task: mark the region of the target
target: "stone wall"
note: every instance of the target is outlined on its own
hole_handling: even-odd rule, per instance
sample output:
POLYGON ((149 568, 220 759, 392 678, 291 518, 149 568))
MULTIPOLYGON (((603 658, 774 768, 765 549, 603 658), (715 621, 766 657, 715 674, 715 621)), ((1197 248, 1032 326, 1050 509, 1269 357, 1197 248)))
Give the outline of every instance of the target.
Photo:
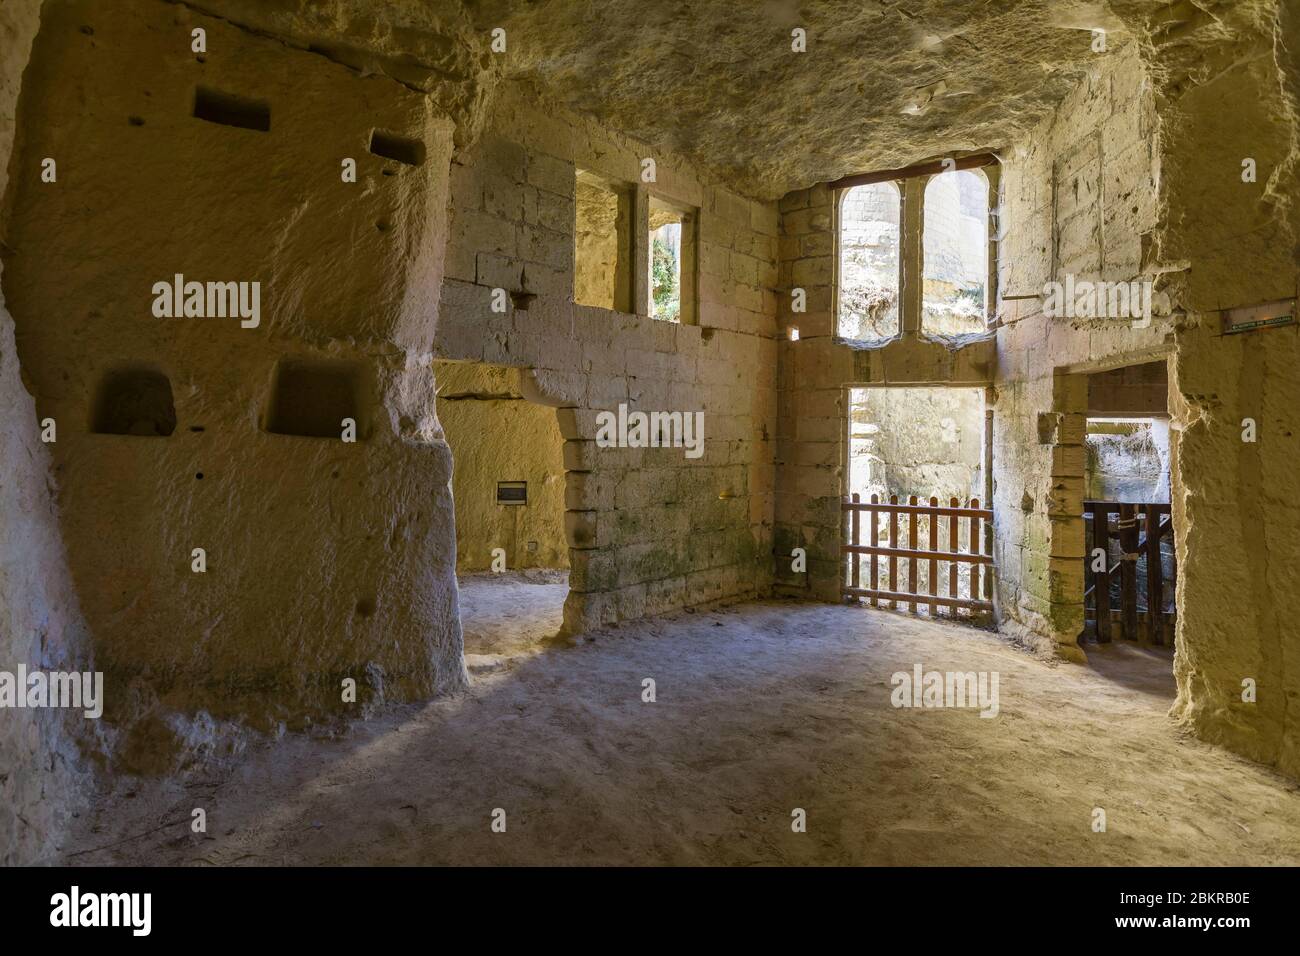
POLYGON ((1173 343, 1166 297, 1154 296, 1164 312, 1147 325, 1114 319, 1047 318, 1043 313, 1043 290, 1050 281, 1127 281, 1151 276, 1160 267, 1142 252, 1158 224, 1159 160, 1153 91, 1134 42, 1099 57, 1097 67, 1031 138, 1010 148, 1002 173, 998 353, 994 424, 995 548, 1002 629, 1034 645, 1078 659, 1077 637, 1083 628, 1082 563, 1085 550, 1082 513, 1089 370, 1124 365, 1165 353, 1173 343))
POLYGON ((761 595, 770 588, 776 394, 773 388, 777 214, 774 204, 754 202, 706 180, 682 161, 540 102, 528 88, 510 85, 502 89, 482 140, 458 157, 452 168, 451 227, 437 357, 519 367, 525 397, 557 408, 564 446, 571 591, 565 609, 566 628, 575 630, 685 606, 761 595), (574 304, 575 180, 579 168, 632 190, 635 246, 632 276, 637 315, 574 304), (650 198, 699 210, 698 325, 651 320, 645 313, 650 198), (686 458, 682 448, 598 448, 597 416, 622 404, 636 411, 704 412, 705 452, 697 459, 686 458), (656 182, 641 182, 643 158, 655 159, 656 182), (509 293, 509 310, 493 311, 493 289, 509 293))
MULTIPOLYGON (((86 670, 93 667, 87 632, 72 585, 59 526, 51 478, 49 446, 40 442, 40 416, 23 380, 14 340, 14 321, 4 295, 0 294, 0 621, 0 670, 13 674, 21 664, 32 670, 86 670)), ((56 849, 71 815, 81 803, 88 781, 73 740, 86 730, 82 711, 0 709, 0 866, 30 864, 49 857, 56 849)), ((40 0, 8 0, 0 9, 0 197, 12 178, 38 182, 40 165, 13 157, 20 82, 39 24, 40 0)), ((0 282, 10 257, 7 252, 0 262, 0 282)), ((0 249, 8 243, 7 229, 0 231, 0 249)))
POLYGON ((837 337, 834 285, 837 277, 836 197, 824 183, 788 194, 780 202, 780 321, 783 331, 778 350, 779 413, 777 434, 776 573, 782 592, 836 601, 844 578, 845 564, 840 555, 842 531, 841 500, 847 489, 849 390, 850 386, 946 384, 984 386, 993 377, 993 344, 990 336, 957 349, 923 337, 920 325, 921 307, 919 194, 926 180, 919 178, 905 181, 904 225, 900 300, 912 306, 904 314, 899 336, 887 342, 865 344, 837 337), (805 549, 808 571, 794 573, 790 556, 795 548, 805 549), (788 330, 798 328, 799 337, 792 341, 788 330))
POLYGON ((1300 203, 1300 94, 1295 3, 1269 1, 1230 6, 1222 21, 1198 16, 1196 32, 1163 38, 1156 55, 1190 64, 1172 72, 1156 91, 1163 121, 1161 194, 1166 226, 1158 244, 1162 260, 1191 262, 1191 268, 1173 275, 1169 294, 1189 313, 1171 367, 1175 470, 1173 499, 1179 562, 1176 674, 1180 694, 1174 712, 1205 738, 1300 776, 1300 730, 1295 703, 1300 696, 1300 623, 1285 602, 1300 589, 1300 569, 1291 558, 1300 539, 1300 501, 1284 490, 1294 485, 1300 442, 1295 410, 1300 407, 1300 327, 1222 336, 1219 310, 1296 297, 1300 203), (1256 182, 1243 182, 1242 163, 1248 157, 1257 164, 1256 182), (1241 700, 1244 680, 1256 681, 1256 703, 1241 700), (1243 441, 1245 419, 1255 422, 1256 441, 1243 441))
POLYGON ((1083 421, 1089 406, 1088 373, 1168 358, 1173 502, 1178 565, 1177 714, 1201 735, 1294 773, 1300 772, 1300 741, 1287 705, 1300 691, 1300 672, 1286 663, 1300 631, 1279 608, 1278 596, 1295 592, 1297 571, 1291 562, 1269 557, 1292 552, 1300 531, 1300 507, 1283 493, 1297 459, 1297 329, 1221 336, 1221 310, 1296 296, 1296 72, 1283 37, 1284 4, 1262 2, 1220 7, 1216 18, 1199 11, 1175 31, 1133 24, 1146 40, 1108 53, 1095 74, 1014 154, 1004 170, 1003 325, 998 334, 995 479, 1003 629, 1031 640, 1049 639, 1068 656, 1082 627, 1082 524, 1077 515, 1084 482, 1083 421), (1082 278, 1154 280, 1156 316, 1148 328, 1111 320, 1044 319, 1036 293, 1068 272, 1082 278), (1244 679, 1259 687, 1256 703, 1241 701, 1244 679), (1243 441, 1243 420, 1257 423, 1257 441, 1243 441), (1248 157, 1259 171, 1253 183, 1241 175, 1248 157))

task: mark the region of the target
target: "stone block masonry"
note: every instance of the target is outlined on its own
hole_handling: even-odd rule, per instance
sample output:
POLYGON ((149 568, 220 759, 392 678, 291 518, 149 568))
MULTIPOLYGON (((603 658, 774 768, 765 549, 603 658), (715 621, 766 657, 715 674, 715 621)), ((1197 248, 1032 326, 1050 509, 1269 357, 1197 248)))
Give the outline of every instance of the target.
POLYGON ((520 367, 532 400, 557 407, 565 450, 571 578, 564 623, 571 632, 680 607, 766 595, 772 579, 773 458, 776 428, 775 265, 777 220, 776 204, 754 202, 709 182, 680 160, 602 129, 589 120, 550 110, 541 124, 542 109, 523 88, 502 90, 490 126, 476 146, 455 158, 451 181, 451 225, 436 351, 438 358, 520 367), (577 170, 619 188, 699 210, 699 324, 678 324, 573 302, 577 170), (597 447, 597 415, 622 404, 635 411, 703 412, 704 453, 694 460, 677 448, 597 447), (530 296, 527 308, 493 312, 492 289, 530 296), (641 183, 641 159, 656 159, 656 182, 641 183))

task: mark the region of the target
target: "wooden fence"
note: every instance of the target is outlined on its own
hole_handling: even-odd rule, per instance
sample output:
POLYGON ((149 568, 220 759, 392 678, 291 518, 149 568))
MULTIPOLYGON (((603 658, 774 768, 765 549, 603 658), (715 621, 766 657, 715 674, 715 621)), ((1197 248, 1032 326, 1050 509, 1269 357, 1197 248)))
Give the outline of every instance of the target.
POLYGON ((934 617, 943 609, 949 617, 984 618, 992 614, 993 558, 986 548, 991 546, 992 510, 981 509, 977 498, 964 507, 955 496, 945 507, 933 496, 923 505, 912 495, 907 504, 899 504, 897 495, 891 495, 889 502, 881 502, 875 493, 867 503, 857 493, 841 502, 847 521, 847 543, 841 547, 848 564, 843 592, 846 597, 868 599, 873 607, 884 602, 895 609, 906 607, 915 615, 923 607, 934 617), (961 568, 968 568, 965 595, 961 595, 961 568), (899 544, 900 524, 905 527, 906 547, 899 544), (906 576, 906 590, 900 589, 900 564, 906 576), (867 543, 862 542, 863 515, 866 519, 867 543), (928 537, 928 547, 919 546, 919 535, 928 537), (881 587, 881 571, 887 572, 887 587, 881 587), (861 580, 865 562, 868 576, 866 587, 861 580))
POLYGON ((1173 574, 1166 579, 1160 541, 1173 532, 1170 505, 1166 503, 1128 503, 1089 500, 1084 502, 1085 531, 1087 556, 1085 560, 1085 618, 1092 623, 1092 632, 1099 643, 1109 643, 1116 630, 1124 639, 1137 640, 1143 637, 1155 645, 1173 644, 1175 608, 1171 605, 1166 611, 1165 586, 1173 581, 1173 574), (1146 608, 1142 611, 1139 599, 1139 560, 1144 558, 1146 608), (1111 541, 1118 542, 1119 559, 1111 562, 1111 541), (1119 601, 1112 600, 1112 581, 1119 581, 1119 601), (1106 557, 1094 571, 1098 548, 1106 557))

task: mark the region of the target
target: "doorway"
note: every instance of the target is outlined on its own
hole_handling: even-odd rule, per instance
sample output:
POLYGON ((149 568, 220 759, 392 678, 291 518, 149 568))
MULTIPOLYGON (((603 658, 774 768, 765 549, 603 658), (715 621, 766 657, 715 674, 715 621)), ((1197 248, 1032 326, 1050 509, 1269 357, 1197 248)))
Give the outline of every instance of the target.
POLYGON ((847 495, 844 501, 843 552, 846 558, 843 591, 848 600, 937 618, 990 625, 993 617, 992 513, 988 493, 990 469, 990 420, 983 388, 948 386, 884 386, 849 389, 847 495))
POLYGON ((520 388, 520 369, 469 362, 435 361, 438 417, 453 457, 452 484, 460 608, 467 664, 472 672, 496 667, 507 658, 533 653, 560 630, 568 590, 569 556, 565 527, 563 442, 555 409, 528 401, 520 388))
POLYGON ((1160 360, 1088 374, 1088 408, 1085 431, 1084 516, 1084 644, 1102 645, 1121 640, 1147 646, 1172 648, 1175 630, 1177 566, 1171 505, 1171 459, 1167 364, 1160 360))

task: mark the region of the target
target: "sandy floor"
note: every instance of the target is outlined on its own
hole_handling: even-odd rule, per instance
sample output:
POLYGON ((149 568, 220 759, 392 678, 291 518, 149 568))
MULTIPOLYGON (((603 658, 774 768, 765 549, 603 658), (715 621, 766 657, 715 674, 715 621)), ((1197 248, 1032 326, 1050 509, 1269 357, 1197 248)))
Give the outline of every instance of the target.
POLYGON ((979 631, 858 608, 767 602, 608 628, 573 646, 540 645, 558 626, 565 586, 515 579, 465 581, 465 604, 474 686, 466 696, 387 711, 357 725, 340 741, 291 737, 247 755, 239 765, 182 782, 129 781, 101 800, 72 851, 74 863, 259 864, 1294 864, 1300 861, 1300 788, 1273 773, 1185 736, 1164 716, 1173 695, 1168 653, 1117 646, 1095 653, 1091 668, 1043 663, 979 631), (1001 714, 984 720, 973 710, 894 709, 889 676, 918 662, 928 669, 999 672, 1001 714), (207 810, 209 834, 190 834, 190 810, 207 810), (807 810, 807 833, 791 832, 791 810, 807 810), (1106 809, 1107 833, 1091 832, 1093 807, 1106 809), (506 833, 489 830, 494 807, 506 810, 506 833), (645 677, 656 680, 657 702, 640 700, 645 677))

